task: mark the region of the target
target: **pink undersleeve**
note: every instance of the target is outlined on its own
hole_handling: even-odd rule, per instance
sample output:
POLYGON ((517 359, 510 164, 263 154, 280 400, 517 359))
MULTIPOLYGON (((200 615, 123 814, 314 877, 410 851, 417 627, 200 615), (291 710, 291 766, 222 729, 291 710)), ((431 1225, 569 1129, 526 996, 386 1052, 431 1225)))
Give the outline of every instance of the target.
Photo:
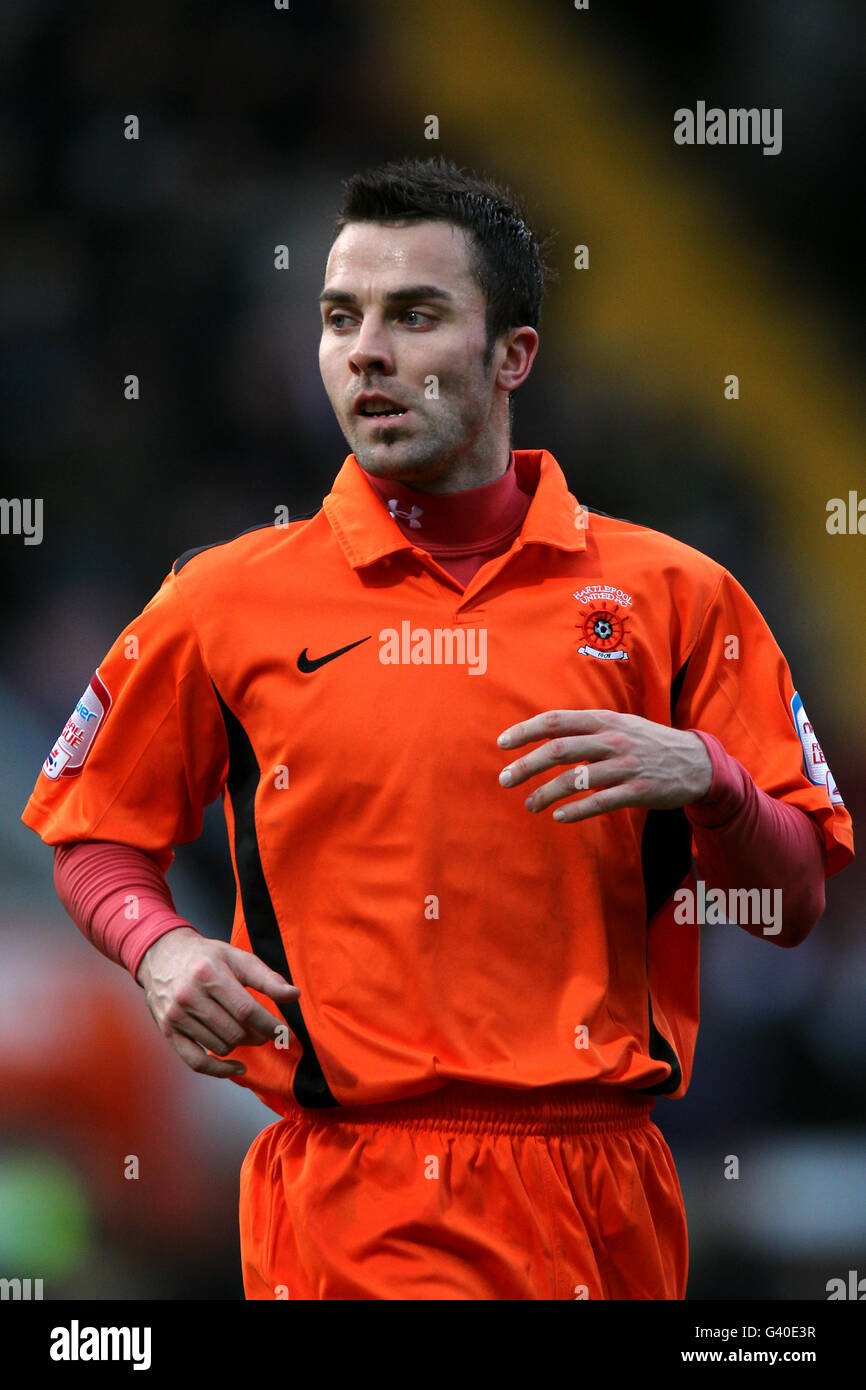
POLYGON ((135 977, 143 955, 160 936, 177 927, 191 927, 190 923, 177 915, 170 890, 162 870, 149 854, 132 846, 103 842, 83 842, 58 846, 55 853, 54 882, 61 902, 88 940, 110 959, 124 966, 135 977))
MULTIPOLYGON (((713 764, 713 781, 706 798, 683 808, 695 837, 699 873, 709 888, 782 889, 782 932, 772 938, 775 944, 794 944, 805 937, 822 915, 825 905, 825 851, 823 834, 814 819, 794 805, 777 800, 759 788, 744 767, 725 751, 717 737, 695 729, 707 748, 713 764)), ((762 935, 762 927, 756 924, 751 934, 762 935)))

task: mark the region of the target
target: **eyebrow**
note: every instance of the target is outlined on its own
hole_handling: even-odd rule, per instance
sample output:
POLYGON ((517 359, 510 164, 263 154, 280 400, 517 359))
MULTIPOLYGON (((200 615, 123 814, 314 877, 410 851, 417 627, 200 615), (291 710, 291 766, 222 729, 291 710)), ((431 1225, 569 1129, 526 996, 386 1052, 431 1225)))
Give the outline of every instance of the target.
MULTIPOLYGON (((449 292, 434 285, 412 285, 398 288, 387 292, 384 297, 386 304, 394 304, 420 300, 424 301, 437 300, 453 302, 455 297, 449 292)), ((330 303, 352 305, 358 305, 358 297, 351 293, 326 287, 319 296, 319 304, 330 303)))

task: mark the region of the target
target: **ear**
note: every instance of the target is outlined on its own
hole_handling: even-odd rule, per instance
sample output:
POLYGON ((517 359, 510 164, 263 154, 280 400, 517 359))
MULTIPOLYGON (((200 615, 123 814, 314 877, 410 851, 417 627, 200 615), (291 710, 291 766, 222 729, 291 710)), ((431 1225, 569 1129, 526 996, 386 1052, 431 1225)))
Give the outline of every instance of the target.
POLYGON ((496 376, 496 384, 505 391, 512 392, 520 386, 529 374, 538 348, 539 340, 537 332, 531 326, 523 326, 511 330, 502 340, 505 346, 505 353, 496 376))

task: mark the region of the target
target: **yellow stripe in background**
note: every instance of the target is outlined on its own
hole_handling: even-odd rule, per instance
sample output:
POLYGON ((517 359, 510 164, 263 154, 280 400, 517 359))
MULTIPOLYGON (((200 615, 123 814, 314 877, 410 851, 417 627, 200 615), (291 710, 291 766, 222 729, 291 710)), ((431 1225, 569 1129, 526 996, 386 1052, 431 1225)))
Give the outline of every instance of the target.
MULTIPOLYGON (((469 142, 489 155, 489 168, 520 191, 560 233, 561 275, 545 305, 544 335, 567 362, 578 324, 583 347, 603 369, 681 411, 684 403, 722 436, 753 484, 764 489, 776 532, 767 542, 793 574, 791 603, 822 618, 815 659, 835 666, 821 697, 837 723, 836 735, 862 741, 862 692, 866 684, 866 627, 856 595, 863 599, 866 537, 826 533, 826 504, 832 496, 865 495, 866 419, 854 364, 844 358, 812 285, 793 285, 747 222, 748 207, 732 205, 707 179, 707 159, 673 142, 673 108, 662 131, 631 103, 626 80, 591 34, 591 12, 570 10, 575 37, 566 47, 545 12, 510 0, 396 4, 374 0, 367 11, 383 20, 377 51, 387 56, 387 84, 411 149, 416 149, 428 114, 439 116, 440 140, 429 142, 429 153, 448 156, 469 142), (570 273, 572 245, 585 242, 590 247, 590 270, 570 273), (740 400, 724 400, 723 379, 732 372, 740 378, 740 400)), ((764 157, 759 146, 742 148, 742 159, 785 159, 785 143, 779 155, 764 157)), ((696 98, 685 74, 681 104, 693 108, 696 98)))

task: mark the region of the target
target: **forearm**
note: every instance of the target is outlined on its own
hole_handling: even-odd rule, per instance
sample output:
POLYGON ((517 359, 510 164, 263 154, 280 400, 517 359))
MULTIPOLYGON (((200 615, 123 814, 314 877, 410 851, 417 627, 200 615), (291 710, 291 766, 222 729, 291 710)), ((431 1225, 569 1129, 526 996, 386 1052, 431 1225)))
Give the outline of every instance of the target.
MULTIPOLYGON (((825 858, 823 836, 812 818, 793 805, 775 799, 758 788, 745 768, 726 753, 718 739, 699 730, 692 730, 702 738, 713 763, 713 783, 704 799, 684 807, 696 841, 698 873, 710 889, 782 889, 782 931, 767 938, 782 946, 793 946, 802 941, 820 918, 825 906, 825 858)), ((752 935, 764 936, 762 923, 740 923, 752 935)))
POLYGON ((142 850, 116 843, 83 842, 58 846, 55 851, 54 880, 58 895, 66 910, 87 939, 108 958, 125 967, 135 979, 142 958, 151 945, 167 932, 180 928, 191 929, 191 924, 177 914, 165 876, 153 858, 142 850))

